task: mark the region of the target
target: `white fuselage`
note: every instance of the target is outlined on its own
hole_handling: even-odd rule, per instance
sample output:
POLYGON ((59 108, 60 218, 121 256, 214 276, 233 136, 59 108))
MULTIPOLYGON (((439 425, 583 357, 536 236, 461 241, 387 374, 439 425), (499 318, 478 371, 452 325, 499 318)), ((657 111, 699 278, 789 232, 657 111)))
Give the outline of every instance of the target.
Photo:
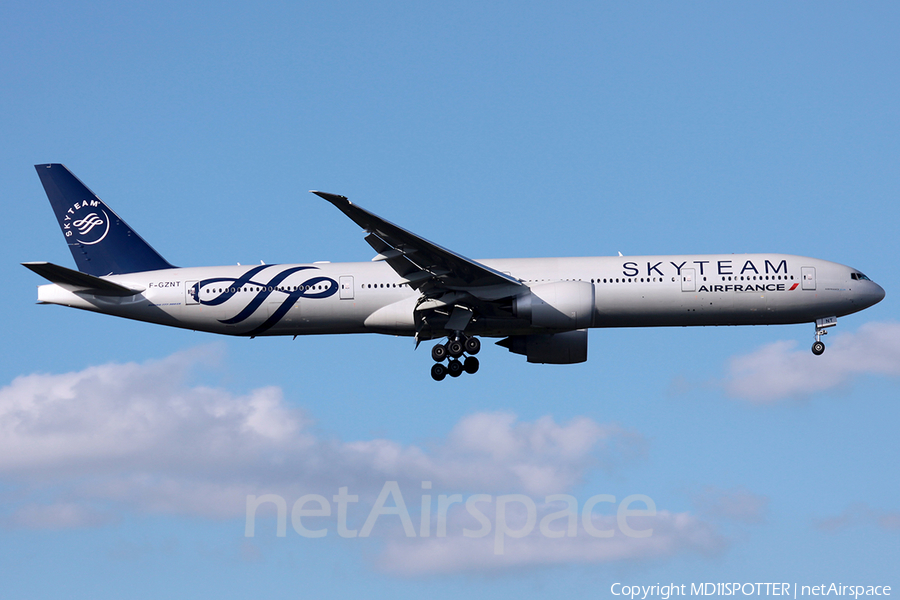
MULTIPOLYGON (((885 294, 880 286, 865 279, 855 279, 855 269, 829 261, 782 254, 714 255, 509 259, 488 259, 479 262, 536 288, 545 282, 578 281, 593 285, 593 314, 584 322, 587 327, 625 327, 776 324, 799 323, 857 312, 879 301, 885 294)), ((57 304, 176 327, 241 336, 358 333, 370 332, 397 335, 415 335, 414 312, 421 296, 384 262, 366 262, 176 268, 109 276, 104 279, 142 292, 126 297, 96 296, 54 284, 39 286, 39 302, 57 304)), ((518 318, 487 319, 476 324, 473 334, 499 337, 549 331, 518 318)))

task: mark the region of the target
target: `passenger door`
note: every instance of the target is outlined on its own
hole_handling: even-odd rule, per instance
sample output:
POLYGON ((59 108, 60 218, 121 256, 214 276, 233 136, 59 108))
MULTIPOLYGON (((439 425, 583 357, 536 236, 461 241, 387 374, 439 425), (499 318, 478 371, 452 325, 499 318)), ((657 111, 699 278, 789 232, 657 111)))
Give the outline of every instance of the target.
POLYGON ((816 272, 815 267, 802 267, 801 270, 802 279, 802 283, 801 290, 816 290, 816 272))
POLYGON ((354 299, 354 276, 339 276, 339 295, 340 299, 354 299))

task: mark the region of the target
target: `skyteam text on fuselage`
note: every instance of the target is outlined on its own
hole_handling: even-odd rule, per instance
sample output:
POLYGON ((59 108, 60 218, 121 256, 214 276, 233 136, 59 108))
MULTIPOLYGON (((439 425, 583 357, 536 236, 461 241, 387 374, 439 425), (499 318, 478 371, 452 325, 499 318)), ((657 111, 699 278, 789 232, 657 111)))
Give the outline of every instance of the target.
POLYGON ((42 164, 35 167, 78 267, 77 271, 42 261, 23 264, 52 283, 38 287, 38 303, 63 305, 132 319, 195 330, 239 336, 371 333, 411 336, 417 341, 447 338, 432 348, 431 376, 437 380, 478 371, 479 338, 501 338, 497 343, 533 363, 569 364, 587 360, 587 328, 815 323, 814 354, 825 352, 821 336, 842 317, 872 306, 885 296, 884 290, 858 270, 829 261, 783 254, 744 254, 471 260, 426 240, 355 205, 341 195, 313 192, 334 205, 360 226, 376 255, 370 262, 177 268, 165 260, 62 164, 42 164))

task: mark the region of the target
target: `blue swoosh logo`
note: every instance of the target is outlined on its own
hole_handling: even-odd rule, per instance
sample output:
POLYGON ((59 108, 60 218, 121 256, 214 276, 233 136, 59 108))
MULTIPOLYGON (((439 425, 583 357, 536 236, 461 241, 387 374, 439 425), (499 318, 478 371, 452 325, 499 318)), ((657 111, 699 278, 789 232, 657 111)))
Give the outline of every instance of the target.
POLYGON ((270 280, 263 282, 254 279, 260 272, 274 265, 261 265, 249 270, 238 278, 211 278, 200 281, 191 291, 195 301, 202 305, 211 306, 218 306, 233 298, 243 287, 248 285, 260 288, 245 307, 229 319, 219 320, 222 324, 232 325, 240 323, 247 319, 275 293, 286 295, 282 302, 266 321, 246 334, 253 336, 265 332, 283 318, 299 299, 320 299, 329 297, 338 292, 338 283, 331 278, 320 276, 308 279, 294 289, 287 288, 279 289, 284 280, 297 272, 317 268, 306 266, 294 267, 282 270, 273 276, 270 280), (206 286, 218 283, 225 283, 225 289, 214 297, 201 300, 199 291, 206 286), (323 283, 329 284, 325 290, 316 290, 316 286, 323 283))

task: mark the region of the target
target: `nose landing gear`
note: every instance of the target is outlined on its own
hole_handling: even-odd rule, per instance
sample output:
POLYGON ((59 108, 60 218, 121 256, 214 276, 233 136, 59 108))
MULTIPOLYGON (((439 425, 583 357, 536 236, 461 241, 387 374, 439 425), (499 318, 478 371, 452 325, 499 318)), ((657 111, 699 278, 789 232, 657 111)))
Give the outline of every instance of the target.
POLYGON ((815 324, 816 328, 815 333, 815 341, 812 346, 812 351, 814 355, 818 356, 824 353, 825 349, 825 345, 821 340, 821 336, 828 334, 827 328, 835 326, 837 323, 837 317, 827 317, 829 318, 817 319, 815 324))
POLYGON ((435 363, 431 368, 431 376, 436 381, 442 381, 448 374, 452 377, 458 377, 463 373, 474 374, 479 370, 480 362, 473 355, 478 353, 482 347, 480 341, 474 337, 467 337, 460 334, 452 336, 445 344, 437 344, 432 349, 431 354, 435 363), (446 366, 442 362, 449 357, 449 361, 446 366), (469 355, 464 357, 465 353, 469 355))

